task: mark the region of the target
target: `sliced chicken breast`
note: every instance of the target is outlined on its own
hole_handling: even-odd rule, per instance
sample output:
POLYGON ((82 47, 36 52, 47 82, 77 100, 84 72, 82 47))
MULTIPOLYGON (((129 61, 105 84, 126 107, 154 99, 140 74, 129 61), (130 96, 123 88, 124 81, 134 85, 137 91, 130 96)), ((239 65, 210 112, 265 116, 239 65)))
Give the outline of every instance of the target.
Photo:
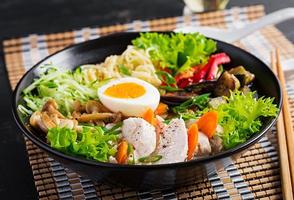
POLYGON ((198 137, 198 147, 196 149, 196 155, 200 156, 209 155, 211 152, 211 147, 209 139, 205 134, 200 131, 197 133, 199 134, 198 137))
POLYGON ((164 127, 162 133, 160 142, 158 152, 157 154, 162 156, 162 158, 156 163, 159 164, 164 164, 168 163, 181 162, 185 160, 187 156, 188 144, 187 131, 184 120, 182 119, 173 119, 168 125, 164 127))
POLYGON ((157 142, 159 145, 160 135, 163 131, 163 130, 166 126, 165 122, 164 124, 164 119, 161 117, 157 115, 156 114, 157 123, 156 128, 157 138, 158 136, 157 141, 157 142))
POLYGON ((155 129, 153 126, 143 119, 139 118, 129 118, 123 121, 122 130, 122 134, 125 139, 131 144, 134 146, 135 150, 135 157, 136 159, 150 155, 155 149, 156 147, 156 134, 155 129))

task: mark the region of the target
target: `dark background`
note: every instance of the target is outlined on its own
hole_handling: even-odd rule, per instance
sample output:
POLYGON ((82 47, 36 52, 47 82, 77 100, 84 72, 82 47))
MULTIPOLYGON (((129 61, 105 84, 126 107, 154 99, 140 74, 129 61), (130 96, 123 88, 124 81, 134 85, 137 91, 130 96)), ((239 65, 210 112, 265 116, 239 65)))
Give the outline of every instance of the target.
MULTIPOLYGON (((180 0, 79 0, 0 0, 0 41, 9 38, 25 36, 31 33, 47 33, 58 32, 75 29, 87 26, 98 26, 129 22, 135 19, 149 19, 163 17, 177 16, 182 14, 184 3, 180 0)), ((0 56, 0 199, 37 199, 37 194, 35 189, 30 167, 28 163, 22 136, 19 133, 14 124, 10 110, 10 100, 11 90, 8 81, 4 64, 3 57, 2 47, 1 45, 0 56)), ((228 7, 237 6, 245 6, 251 4, 264 4, 267 13, 286 7, 294 7, 294 0, 231 0, 228 7)), ((289 39, 294 42, 294 19, 283 23, 278 26, 289 39)))
MULTIPOLYGON (((135 19, 145 19, 175 16, 181 15, 184 5, 183 0, 0 0, 0 39, 23 36, 32 33, 40 33, 57 32, 74 29, 87 26, 97 26, 129 22, 135 19)), ((251 4, 264 4, 267 12, 269 12, 290 6, 294 7, 294 0, 230 0, 228 7, 237 6, 245 6, 251 4)), ((288 36, 294 38, 294 29, 290 30, 294 26, 294 22, 292 19, 291 24, 287 23, 283 23, 281 27, 288 30, 288 36)))

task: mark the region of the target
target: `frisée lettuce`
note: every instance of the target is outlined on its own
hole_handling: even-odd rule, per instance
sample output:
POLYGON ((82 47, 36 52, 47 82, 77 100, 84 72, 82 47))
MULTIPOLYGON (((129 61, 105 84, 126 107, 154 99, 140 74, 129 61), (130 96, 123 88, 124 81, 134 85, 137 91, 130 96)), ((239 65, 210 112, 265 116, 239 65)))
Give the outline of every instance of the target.
POLYGON ((243 143, 251 137, 255 133, 259 131, 262 125, 261 117, 272 117, 276 116, 278 112, 278 108, 273 102, 275 98, 269 98, 261 97, 257 99, 254 96, 255 92, 243 93, 239 91, 231 92, 231 96, 227 99, 228 103, 221 104, 217 109, 218 115, 218 120, 223 129, 222 137, 223 141, 224 148, 227 149, 233 148, 239 144, 243 143))

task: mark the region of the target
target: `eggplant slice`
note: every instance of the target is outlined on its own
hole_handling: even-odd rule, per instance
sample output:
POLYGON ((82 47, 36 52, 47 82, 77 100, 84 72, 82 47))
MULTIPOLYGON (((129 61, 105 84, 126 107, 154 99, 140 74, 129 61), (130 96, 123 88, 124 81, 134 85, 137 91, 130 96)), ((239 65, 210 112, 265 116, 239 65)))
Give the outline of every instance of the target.
POLYGON ((228 96, 230 95, 230 91, 238 90, 240 87, 240 83, 238 79, 232 74, 231 74, 227 71, 225 71, 220 77, 217 82, 214 92, 214 95, 217 96, 228 96))
POLYGON ((166 94, 161 96, 161 101, 166 104, 170 106, 177 106, 193 97, 206 93, 210 93, 212 97, 226 96, 230 96, 230 91, 241 90, 245 92, 250 90, 250 85, 253 81, 256 76, 248 71, 242 66, 237 67, 233 68, 228 71, 224 71, 219 78, 215 81, 206 81, 195 84, 190 85, 180 91, 166 94))
POLYGON ((206 81, 201 83, 193 84, 188 86, 182 91, 171 93, 166 94, 161 96, 161 101, 166 104, 172 106, 176 106, 192 98, 193 97, 206 93, 213 93, 214 89, 216 85, 217 81, 206 81))
POLYGON ((241 87, 243 87, 249 84, 254 80, 255 76, 255 75, 246 70, 243 66, 239 66, 234 68, 233 68, 229 70, 229 73, 235 75, 238 80, 240 81, 241 87))

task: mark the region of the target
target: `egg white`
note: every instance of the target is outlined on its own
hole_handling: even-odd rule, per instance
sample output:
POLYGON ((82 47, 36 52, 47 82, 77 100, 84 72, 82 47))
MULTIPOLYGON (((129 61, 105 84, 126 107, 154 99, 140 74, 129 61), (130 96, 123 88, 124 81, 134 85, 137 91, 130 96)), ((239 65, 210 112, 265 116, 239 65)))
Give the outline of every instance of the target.
POLYGON ((109 82, 98 89, 98 96, 102 104, 107 107, 107 108, 113 112, 120 112, 125 116, 134 116, 138 117, 142 116, 147 109, 150 108, 154 111, 157 107, 159 103, 160 99, 160 95, 158 89, 149 83, 140 79, 129 77, 125 77, 127 78, 119 78, 109 82), (117 84, 126 83, 126 82, 135 83, 144 87, 145 91, 143 95, 136 98, 121 98, 108 96, 104 93, 106 89, 112 86, 117 84))

